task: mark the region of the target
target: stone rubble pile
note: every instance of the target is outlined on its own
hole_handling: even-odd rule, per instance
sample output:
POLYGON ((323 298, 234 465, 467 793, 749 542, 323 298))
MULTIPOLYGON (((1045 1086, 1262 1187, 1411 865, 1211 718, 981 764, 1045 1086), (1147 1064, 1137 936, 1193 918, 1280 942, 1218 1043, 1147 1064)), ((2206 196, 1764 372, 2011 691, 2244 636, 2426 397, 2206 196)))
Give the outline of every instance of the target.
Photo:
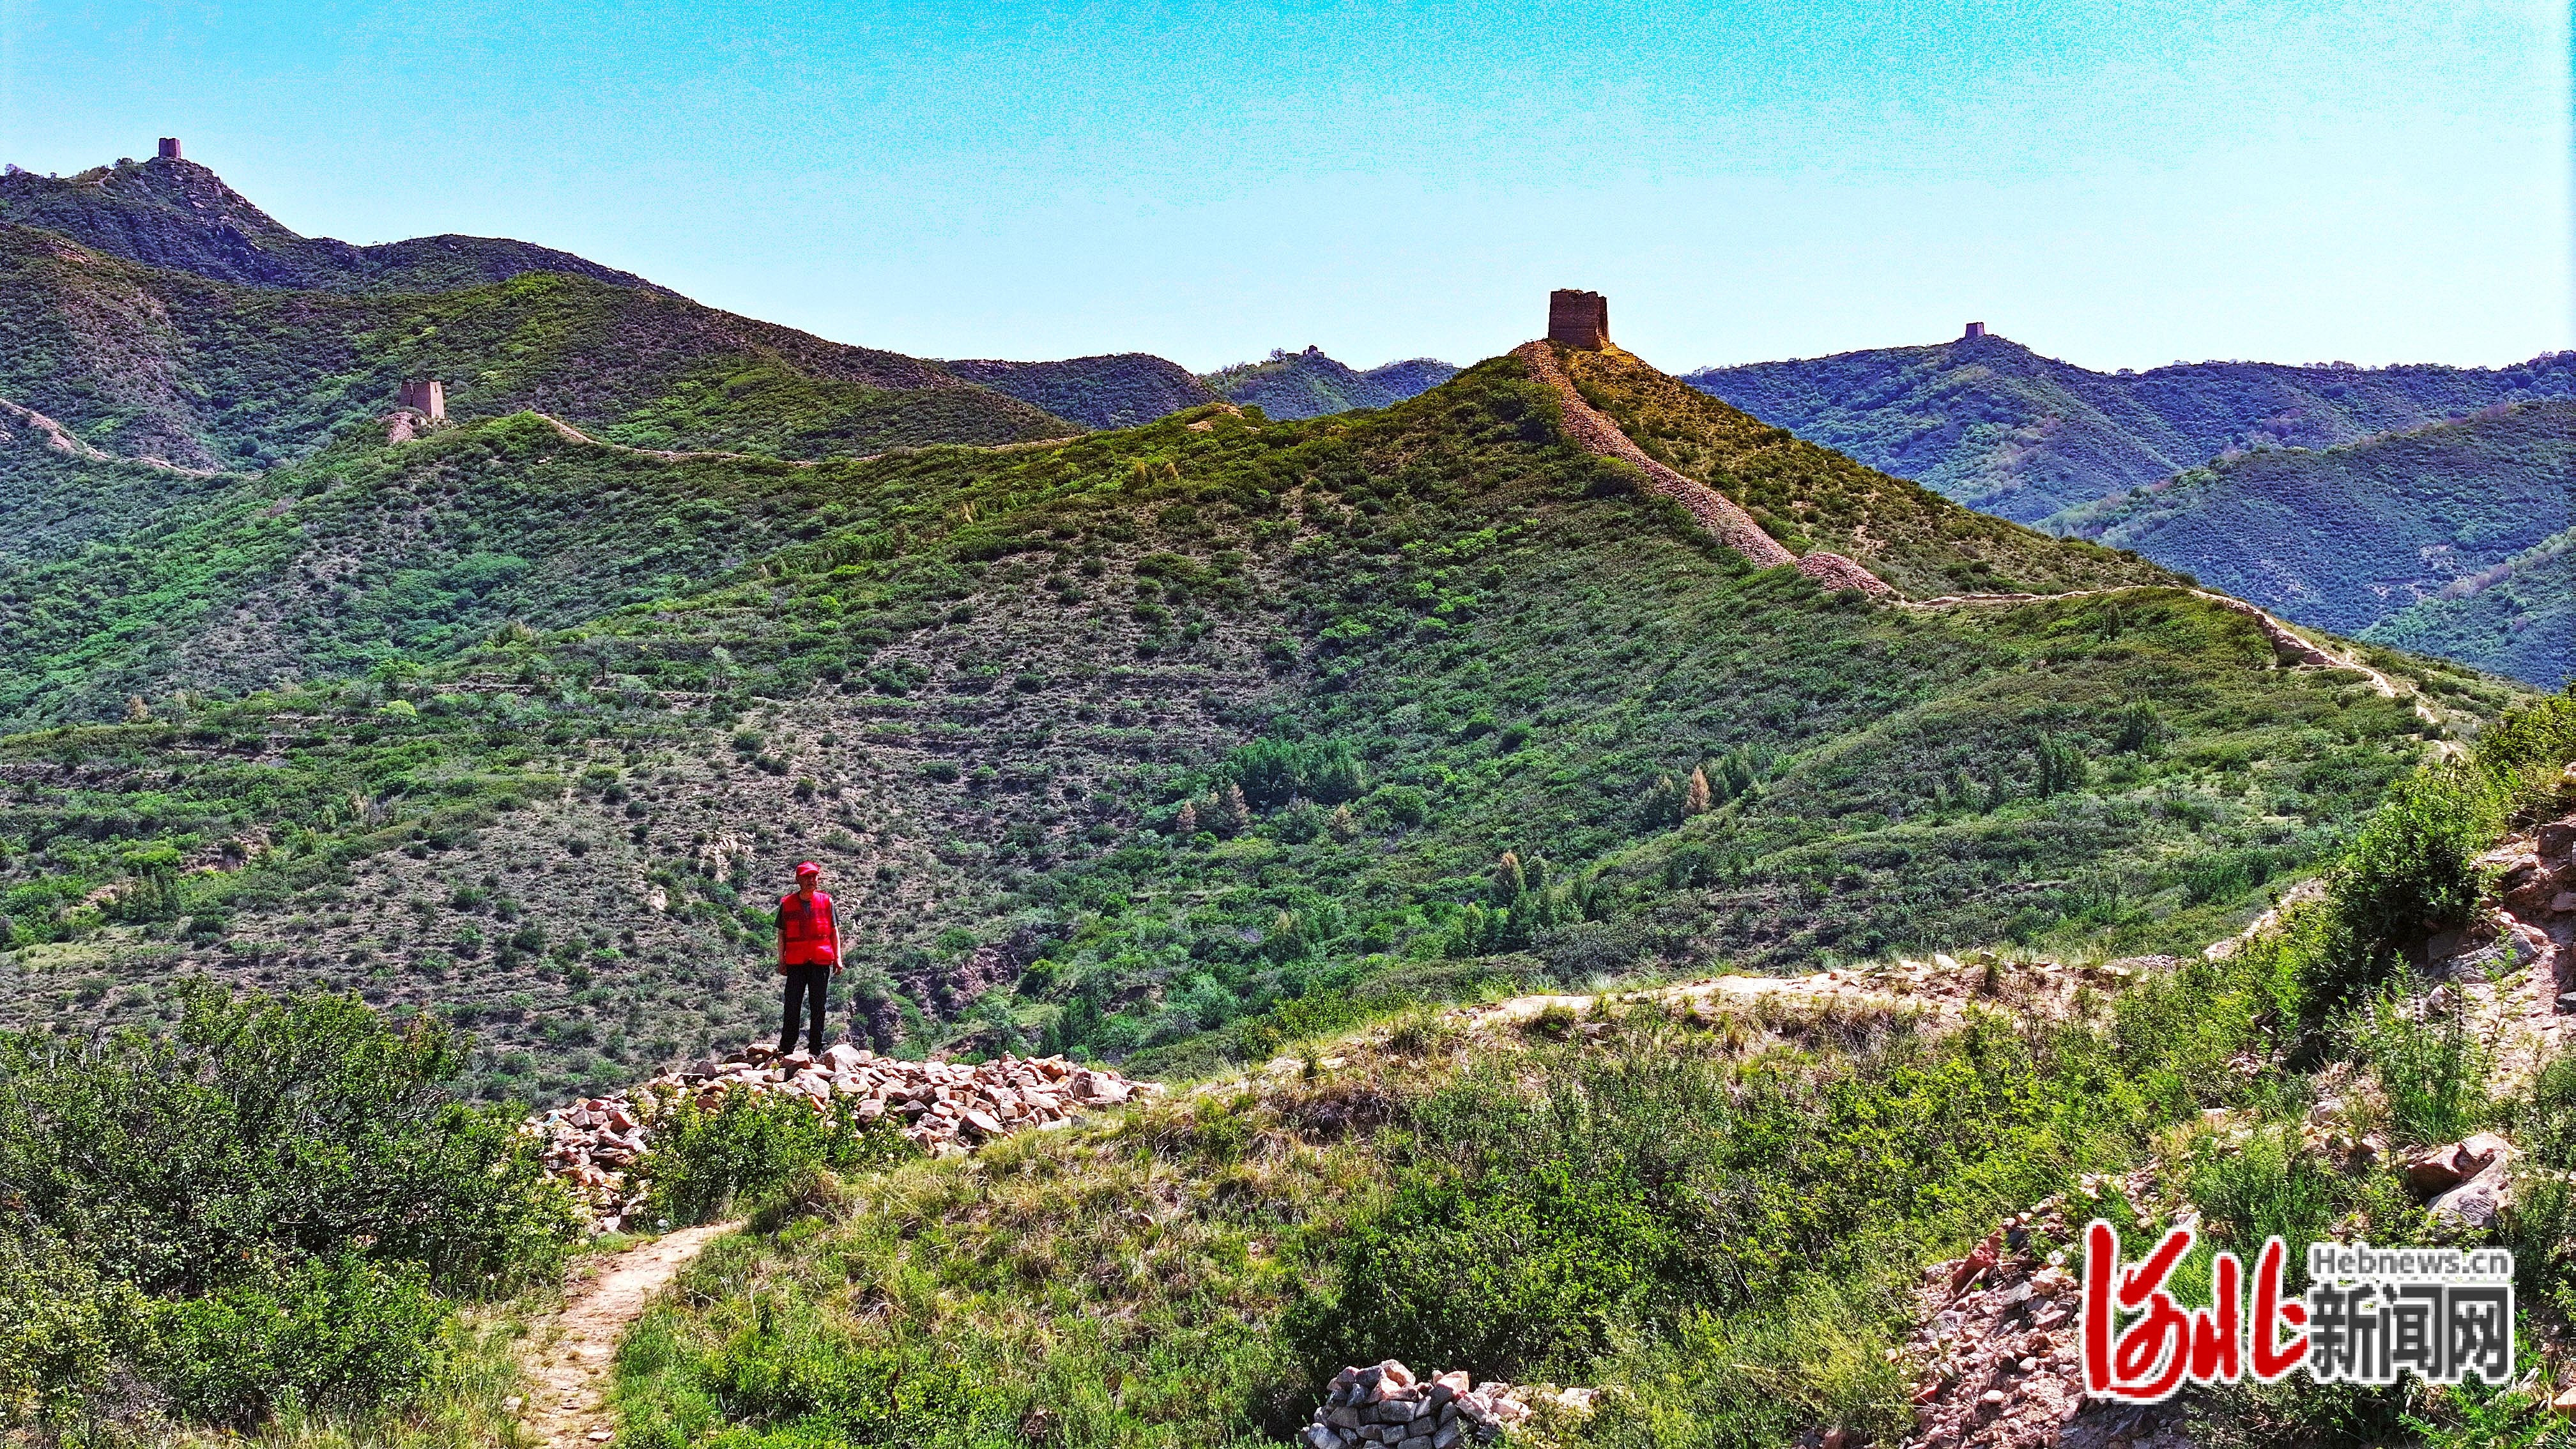
POLYGON ((802 1051, 782 1054, 756 1043, 724 1059, 657 1076, 623 1095, 582 1100, 532 1117, 522 1129, 545 1142, 545 1169, 571 1188, 600 1231, 618 1231, 646 1195, 634 1170, 649 1148, 652 1124, 682 1102, 738 1090, 805 1098, 821 1111, 848 1099, 862 1124, 896 1118, 905 1137, 933 1155, 960 1151, 1015 1132, 1063 1125, 1079 1113, 1161 1094, 1164 1088, 1056 1057, 1028 1059, 1008 1056, 978 1066, 887 1058, 848 1044, 835 1045, 817 1057, 802 1051))
POLYGON ((2053 1198, 2007 1220, 1963 1259, 1937 1265, 1926 1274, 1919 1328, 1902 1352, 1918 1369, 1916 1449, 1964 1445, 2015 1445, 2052 1442, 2083 1406, 2079 1345, 2073 1329, 2081 1288, 2062 1247, 2041 1257, 2033 1250, 2036 1240, 2072 1241, 2082 1224, 2070 1225, 2061 1200, 2053 1198))
POLYGON ((1336 1376, 1303 1436, 1308 1449, 1353 1449, 1365 1445, 1402 1449, 1452 1449, 1463 1439, 1482 1446, 1530 1420, 1537 1405, 1551 1405, 1575 1413, 1589 1413, 1597 1398, 1597 1390, 1536 1388, 1491 1381, 1476 1386, 1465 1371, 1453 1371, 1418 1380, 1400 1361, 1388 1360, 1372 1366, 1343 1368, 1336 1376))

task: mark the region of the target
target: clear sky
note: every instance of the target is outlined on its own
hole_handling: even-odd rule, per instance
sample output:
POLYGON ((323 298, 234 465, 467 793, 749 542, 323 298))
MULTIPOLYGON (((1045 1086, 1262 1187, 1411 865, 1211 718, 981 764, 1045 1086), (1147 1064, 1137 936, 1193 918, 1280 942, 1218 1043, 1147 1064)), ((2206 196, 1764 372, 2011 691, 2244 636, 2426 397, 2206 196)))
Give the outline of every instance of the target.
POLYGON ((1738 4, 1128 3, 979 5, 642 0, 611 6, 455 0, 0 1, 0 160, 57 172, 150 152, 163 133, 298 231, 369 242, 444 231, 519 236, 633 270, 716 306, 917 355, 1035 358, 1145 349, 1202 369, 1310 342, 1359 365, 1423 353, 1469 362, 1539 333, 1550 286, 1605 290, 1617 339, 1667 368, 1943 339, 1973 318, 2047 353, 2103 368, 2214 358, 2492 363, 2575 345, 2566 0, 2114 0, 2110 3, 1775 0, 1738 4))

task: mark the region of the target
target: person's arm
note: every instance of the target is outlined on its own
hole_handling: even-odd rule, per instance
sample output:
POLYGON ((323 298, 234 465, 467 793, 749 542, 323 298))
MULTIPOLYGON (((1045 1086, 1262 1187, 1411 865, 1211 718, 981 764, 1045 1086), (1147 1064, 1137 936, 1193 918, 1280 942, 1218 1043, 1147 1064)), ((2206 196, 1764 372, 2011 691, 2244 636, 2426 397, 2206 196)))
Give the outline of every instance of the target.
POLYGON ((775 954, 777 958, 779 974, 785 975, 789 969, 785 959, 786 955, 786 939, 787 901, 783 897, 778 904, 775 918, 776 936, 775 954))
POLYGON ((827 924, 833 957, 832 974, 839 974, 845 967, 838 938, 837 921, 837 900, 835 899, 827 911, 827 924))

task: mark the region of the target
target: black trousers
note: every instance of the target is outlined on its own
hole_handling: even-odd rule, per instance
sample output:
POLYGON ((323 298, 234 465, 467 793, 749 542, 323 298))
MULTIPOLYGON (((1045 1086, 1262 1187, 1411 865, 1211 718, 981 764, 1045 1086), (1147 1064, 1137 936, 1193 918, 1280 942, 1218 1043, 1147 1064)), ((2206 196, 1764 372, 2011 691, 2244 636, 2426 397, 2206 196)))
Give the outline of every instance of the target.
POLYGON ((828 988, 833 970, 828 963, 787 966, 783 968, 783 1019, 779 1050, 783 1054, 795 1050, 801 1003, 809 1017, 808 1050, 819 1055, 824 1046, 828 988))

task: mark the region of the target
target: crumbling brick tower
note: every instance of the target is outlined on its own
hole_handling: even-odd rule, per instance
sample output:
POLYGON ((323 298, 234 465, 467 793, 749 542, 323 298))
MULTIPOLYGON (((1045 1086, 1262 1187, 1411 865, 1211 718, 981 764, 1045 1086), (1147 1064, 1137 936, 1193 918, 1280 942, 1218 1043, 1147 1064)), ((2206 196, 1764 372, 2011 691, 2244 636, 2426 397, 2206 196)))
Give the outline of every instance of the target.
POLYGON ((1561 289, 1551 292, 1548 335, 1551 341, 1582 350, 1601 350, 1610 345, 1605 295, 1596 292, 1561 289))
POLYGON ((174 137, 163 137, 158 139, 158 157, 162 159, 177 160, 181 159, 181 139, 174 137))
POLYGON ((406 380, 399 386, 398 407, 419 413, 429 421, 440 421, 445 419, 443 384, 436 380, 406 380))

